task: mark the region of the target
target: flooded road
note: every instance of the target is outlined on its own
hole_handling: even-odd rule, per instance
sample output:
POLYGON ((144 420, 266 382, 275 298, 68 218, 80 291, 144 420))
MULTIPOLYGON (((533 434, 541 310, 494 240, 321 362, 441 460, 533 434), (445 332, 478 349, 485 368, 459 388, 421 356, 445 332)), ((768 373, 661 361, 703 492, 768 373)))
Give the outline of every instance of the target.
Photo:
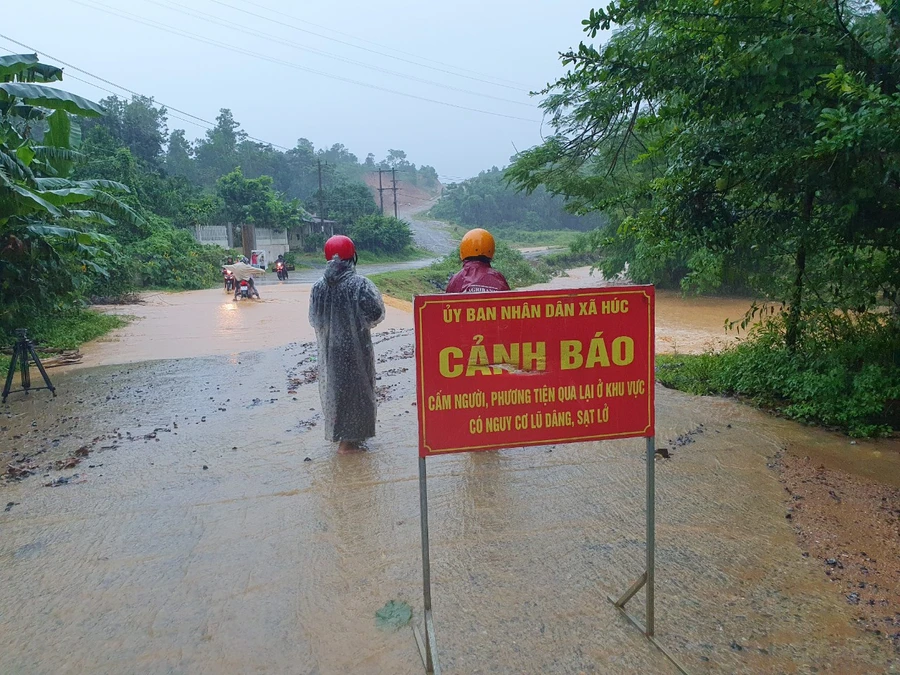
MULTIPOLYGON (((323 260, 321 267, 302 267, 290 272, 288 280, 284 281, 279 281, 274 273, 269 272, 263 277, 258 277, 256 281, 261 287, 303 284, 311 284, 322 277, 325 265, 323 260)), ((358 272, 364 276, 370 276, 378 274, 396 271, 418 269, 427 267, 438 259, 432 257, 408 261, 388 263, 362 264, 358 265, 358 272)))
MULTIPOLYGON (((157 360, 228 354, 283 346, 296 341, 314 340, 314 335, 307 321, 310 283, 295 279, 287 283, 275 281, 272 274, 260 287, 261 300, 233 302, 231 295, 220 289, 175 293, 150 293, 143 296, 145 304, 104 308, 108 312, 137 318, 131 324, 81 348, 84 358, 76 368, 157 360)), ((751 303, 744 299, 692 298, 670 291, 657 291, 657 353, 698 353, 723 346, 738 339, 734 332, 725 332, 725 318, 740 319, 751 303)), ((376 330, 412 327, 412 303, 388 298, 386 320, 376 330)), ((535 285, 533 289, 602 285, 602 280, 589 274, 588 268, 581 268, 545 284, 535 285)), ((396 265, 366 266, 364 273, 378 273, 396 265)), ((317 280, 321 272, 310 270, 301 279, 317 280)), ((421 261, 399 265, 419 265, 421 261)))
MULTIPOLYGON (((413 347, 405 303, 391 303, 387 325, 375 336, 380 399, 378 436, 363 455, 337 456, 322 435, 305 306, 309 288, 291 284, 267 289, 262 303, 226 308, 221 290, 161 297, 167 302, 123 310, 148 316, 84 352, 100 366, 54 373, 60 396, 13 397, 0 410, 0 460, 36 467, 32 478, 0 485, 8 509, 0 515, 0 673, 421 673, 421 663, 410 628, 389 632, 376 627, 375 612, 390 600, 407 601, 421 622, 421 597, 413 347)), ((621 593, 643 569, 643 442, 630 440, 449 456, 429 460, 432 575, 438 650, 444 673, 675 673, 672 665, 613 610, 605 595, 621 593)), ((657 636, 692 673, 900 673, 900 657, 887 638, 858 630, 855 607, 834 591, 824 573, 826 554, 804 556, 786 513, 792 502, 773 467, 783 455, 847 466, 866 461, 879 475, 900 476, 897 443, 862 441, 852 447, 844 437, 786 422, 725 399, 694 397, 658 387, 658 445, 671 449, 672 459, 657 459, 657 636)), ((660 336, 694 327, 694 345, 715 337, 725 318, 711 306, 689 301, 682 307, 660 294, 660 336)))

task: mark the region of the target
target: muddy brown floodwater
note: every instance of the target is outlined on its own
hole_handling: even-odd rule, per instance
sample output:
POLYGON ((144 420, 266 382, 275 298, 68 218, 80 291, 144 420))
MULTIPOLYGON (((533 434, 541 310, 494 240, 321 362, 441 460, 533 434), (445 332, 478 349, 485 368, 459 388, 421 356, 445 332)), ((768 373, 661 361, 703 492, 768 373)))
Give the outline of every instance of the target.
MULTIPOLYGON (((410 628, 389 632, 376 626, 375 612, 390 600, 407 601, 421 621, 421 597, 413 345, 405 303, 393 303, 388 325, 375 335, 380 399, 378 435, 365 455, 337 456, 320 429, 314 354, 305 319, 307 289, 295 285, 266 291, 266 302, 225 309, 221 291, 163 297, 164 302, 124 310, 149 317, 86 349, 91 366, 54 374, 60 397, 16 396, 0 409, 0 456, 32 476, 0 485, 8 509, 0 513, 0 673, 421 673, 422 667, 410 628)), ((787 510, 796 506, 782 462, 806 462, 846 473, 863 463, 873 475, 900 477, 900 455, 894 442, 859 441, 780 420, 733 401, 691 396, 658 387, 658 444, 671 450, 671 459, 657 459, 657 635, 692 673, 900 673, 900 656, 888 636, 859 628, 860 611, 825 573, 835 549, 826 542, 807 546, 787 510)), ((438 649, 444 673, 674 673, 669 662, 618 615, 605 596, 622 592, 643 569, 643 442, 633 440, 509 450, 429 459, 432 574, 438 649)), ((660 322, 687 332, 696 320, 693 344, 701 347, 740 303, 723 310, 660 296, 660 322)))

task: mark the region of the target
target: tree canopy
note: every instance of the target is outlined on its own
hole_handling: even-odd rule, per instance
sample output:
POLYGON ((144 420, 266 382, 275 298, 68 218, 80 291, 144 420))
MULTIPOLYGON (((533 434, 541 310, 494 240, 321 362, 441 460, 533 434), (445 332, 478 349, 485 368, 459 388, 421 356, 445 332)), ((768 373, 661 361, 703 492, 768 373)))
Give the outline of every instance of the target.
POLYGON ((807 299, 842 309, 872 308, 886 297, 895 303, 900 270, 897 220, 900 215, 900 174, 897 118, 900 40, 896 7, 846 1, 775 0, 622 0, 590 13, 584 27, 590 37, 614 26, 620 27, 604 46, 584 44, 562 56, 570 71, 547 90, 543 105, 556 132, 543 144, 522 154, 508 173, 517 185, 531 191, 541 186, 569 198, 574 211, 623 210, 619 234, 640 240, 648 254, 670 259, 674 248, 686 255, 686 268, 714 285, 726 282, 728 268, 741 267, 751 288, 790 303, 795 325, 807 299))
POLYGON ((543 107, 554 132, 540 145, 521 154, 506 173, 516 186, 532 193, 542 187, 567 198, 572 212, 607 212, 611 224, 584 237, 580 245, 603 251, 605 272, 618 272, 627 261, 631 277, 640 281, 677 281, 685 288, 742 290, 785 305, 775 322, 765 324, 765 336, 742 347, 722 378, 727 390, 765 398, 770 404, 787 401, 792 415, 876 428, 887 401, 900 399, 900 369, 895 359, 900 345, 900 89, 900 6, 896 2, 837 0, 618 0, 591 11, 583 26, 589 39, 615 27, 604 45, 585 43, 561 55, 568 72, 544 91, 543 107))
POLYGON ((515 229, 533 231, 567 229, 583 231, 592 229, 602 225, 603 217, 595 213, 584 216, 566 212, 564 198, 552 194, 540 186, 526 194, 509 186, 503 171, 494 166, 490 171, 482 171, 477 177, 461 182, 447 185, 445 192, 433 209, 434 216, 448 219, 468 226, 503 229, 515 229))

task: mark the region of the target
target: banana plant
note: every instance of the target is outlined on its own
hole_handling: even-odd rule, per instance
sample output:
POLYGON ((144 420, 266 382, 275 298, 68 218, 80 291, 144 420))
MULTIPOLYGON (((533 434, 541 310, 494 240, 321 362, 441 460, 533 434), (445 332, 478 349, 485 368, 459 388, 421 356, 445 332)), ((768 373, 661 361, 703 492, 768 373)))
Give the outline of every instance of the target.
POLYGON ((95 232, 93 228, 113 225, 113 218, 132 224, 143 224, 143 218, 118 196, 131 192, 128 187, 118 182, 103 180, 71 180, 70 175, 80 156, 81 131, 77 118, 103 115, 105 110, 98 104, 47 84, 62 80, 62 69, 39 63, 36 54, 0 56, 0 302, 6 306, 11 288, 18 288, 17 300, 22 297, 22 287, 32 288, 29 304, 39 304, 48 286, 57 285, 61 275, 67 276, 70 289, 83 282, 73 270, 104 275, 116 254, 116 240, 95 232))

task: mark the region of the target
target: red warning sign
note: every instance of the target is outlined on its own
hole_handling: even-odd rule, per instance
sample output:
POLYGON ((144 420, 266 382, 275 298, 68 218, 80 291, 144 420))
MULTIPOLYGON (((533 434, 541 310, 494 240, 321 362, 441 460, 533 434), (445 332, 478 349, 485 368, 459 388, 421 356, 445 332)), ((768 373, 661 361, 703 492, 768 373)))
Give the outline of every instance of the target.
POLYGON ((651 285, 585 289, 418 296, 414 301, 420 456, 457 452, 654 435, 654 290, 651 285))

